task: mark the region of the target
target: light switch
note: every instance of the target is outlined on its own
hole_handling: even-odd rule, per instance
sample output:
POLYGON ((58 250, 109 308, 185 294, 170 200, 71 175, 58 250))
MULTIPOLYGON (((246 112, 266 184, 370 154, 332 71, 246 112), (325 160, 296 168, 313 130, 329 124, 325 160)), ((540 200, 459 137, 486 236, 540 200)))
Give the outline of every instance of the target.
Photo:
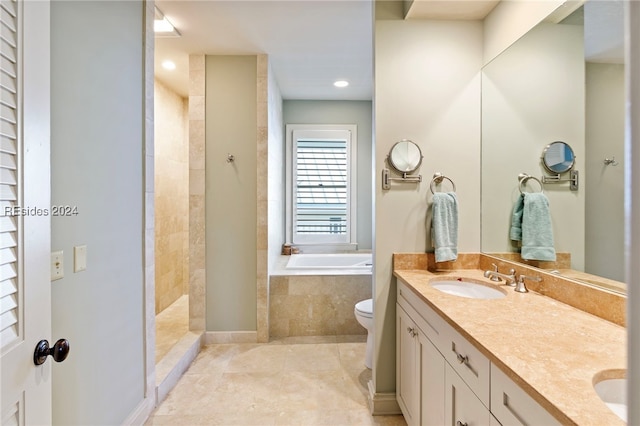
POLYGON ((86 271, 87 257, 87 248, 86 244, 81 246, 74 246, 74 272, 86 271))
POLYGON ((52 252, 51 261, 51 281, 55 281, 64 277, 63 251, 52 252))

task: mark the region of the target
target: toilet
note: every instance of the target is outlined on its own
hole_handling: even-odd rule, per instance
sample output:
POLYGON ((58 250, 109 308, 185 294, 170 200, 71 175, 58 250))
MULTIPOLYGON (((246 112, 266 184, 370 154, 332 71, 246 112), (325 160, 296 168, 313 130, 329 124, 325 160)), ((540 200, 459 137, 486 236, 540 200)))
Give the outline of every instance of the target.
POLYGON ((372 368, 373 338, 373 308, 372 299, 368 299, 358 302, 355 306, 354 311, 356 319, 360 325, 367 329, 367 337, 365 361, 365 366, 370 369, 372 368))

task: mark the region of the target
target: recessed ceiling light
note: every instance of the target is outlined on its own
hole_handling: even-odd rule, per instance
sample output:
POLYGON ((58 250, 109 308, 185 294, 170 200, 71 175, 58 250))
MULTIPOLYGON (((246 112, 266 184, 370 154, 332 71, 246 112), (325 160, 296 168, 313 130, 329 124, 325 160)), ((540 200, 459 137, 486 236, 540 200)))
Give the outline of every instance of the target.
POLYGON ((168 60, 166 60, 162 62, 162 67, 167 70, 175 70, 176 68, 176 64, 172 61, 168 60))
POLYGON ((349 84, 349 82, 345 80, 338 80, 333 83, 335 87, 342 88, 347 87, 349 84))

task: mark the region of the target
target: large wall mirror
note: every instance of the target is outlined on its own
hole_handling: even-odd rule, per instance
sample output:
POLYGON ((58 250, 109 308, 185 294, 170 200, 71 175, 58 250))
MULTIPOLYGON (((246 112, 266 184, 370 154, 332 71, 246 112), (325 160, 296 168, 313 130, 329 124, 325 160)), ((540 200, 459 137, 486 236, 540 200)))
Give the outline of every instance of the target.
POLYGON ((553 141, 564 141, 572 147, 575 155, 574 166, 582 174, 579 191, 570 191, 568 183, 545 184, 544 191, 549 200, 557 258, 556 262, 527 261, 526 263, 615 291, 624 291, 624 29, 622 0, 587 0, 581 7, 559 22, 541 22, 482 69, 482 252, 520 262, 519 248, 508 238, 512 209, 519 195, 518 176, 523 173, 539 177, 547 173, 540 154, 553 141), (604 160, 616 158, 617 164, 604 160))

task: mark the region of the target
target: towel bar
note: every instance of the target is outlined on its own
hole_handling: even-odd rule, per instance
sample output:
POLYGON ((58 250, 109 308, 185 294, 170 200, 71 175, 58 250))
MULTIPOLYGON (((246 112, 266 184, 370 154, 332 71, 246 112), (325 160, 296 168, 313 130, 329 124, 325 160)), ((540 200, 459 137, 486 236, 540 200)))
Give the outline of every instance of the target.
POLYGON ((530 179, 532 179, 536 181, 540 186, 540 193, 544 193, 544 185, 543 187, 544 177, 542 181, 539 179, 533 176, 529 175, 525 173, 520 173, 518 176, 519 186, 519 190, 521 194, 524 193, 523 188, 524 184, 530 179))
POLYGON ((436 172, 434 175, 432 180, 430 184, 430 189, 433 195, 434 193, 435 195, 434 188, 434 184, 439 184, 444 180, 442 179, 446 179, 452 184, 453 188, 453 192, 456 192, 456 188, 455 184, 452 180, 452 179, 446 176, 441 174, 440 172, 436 172))

